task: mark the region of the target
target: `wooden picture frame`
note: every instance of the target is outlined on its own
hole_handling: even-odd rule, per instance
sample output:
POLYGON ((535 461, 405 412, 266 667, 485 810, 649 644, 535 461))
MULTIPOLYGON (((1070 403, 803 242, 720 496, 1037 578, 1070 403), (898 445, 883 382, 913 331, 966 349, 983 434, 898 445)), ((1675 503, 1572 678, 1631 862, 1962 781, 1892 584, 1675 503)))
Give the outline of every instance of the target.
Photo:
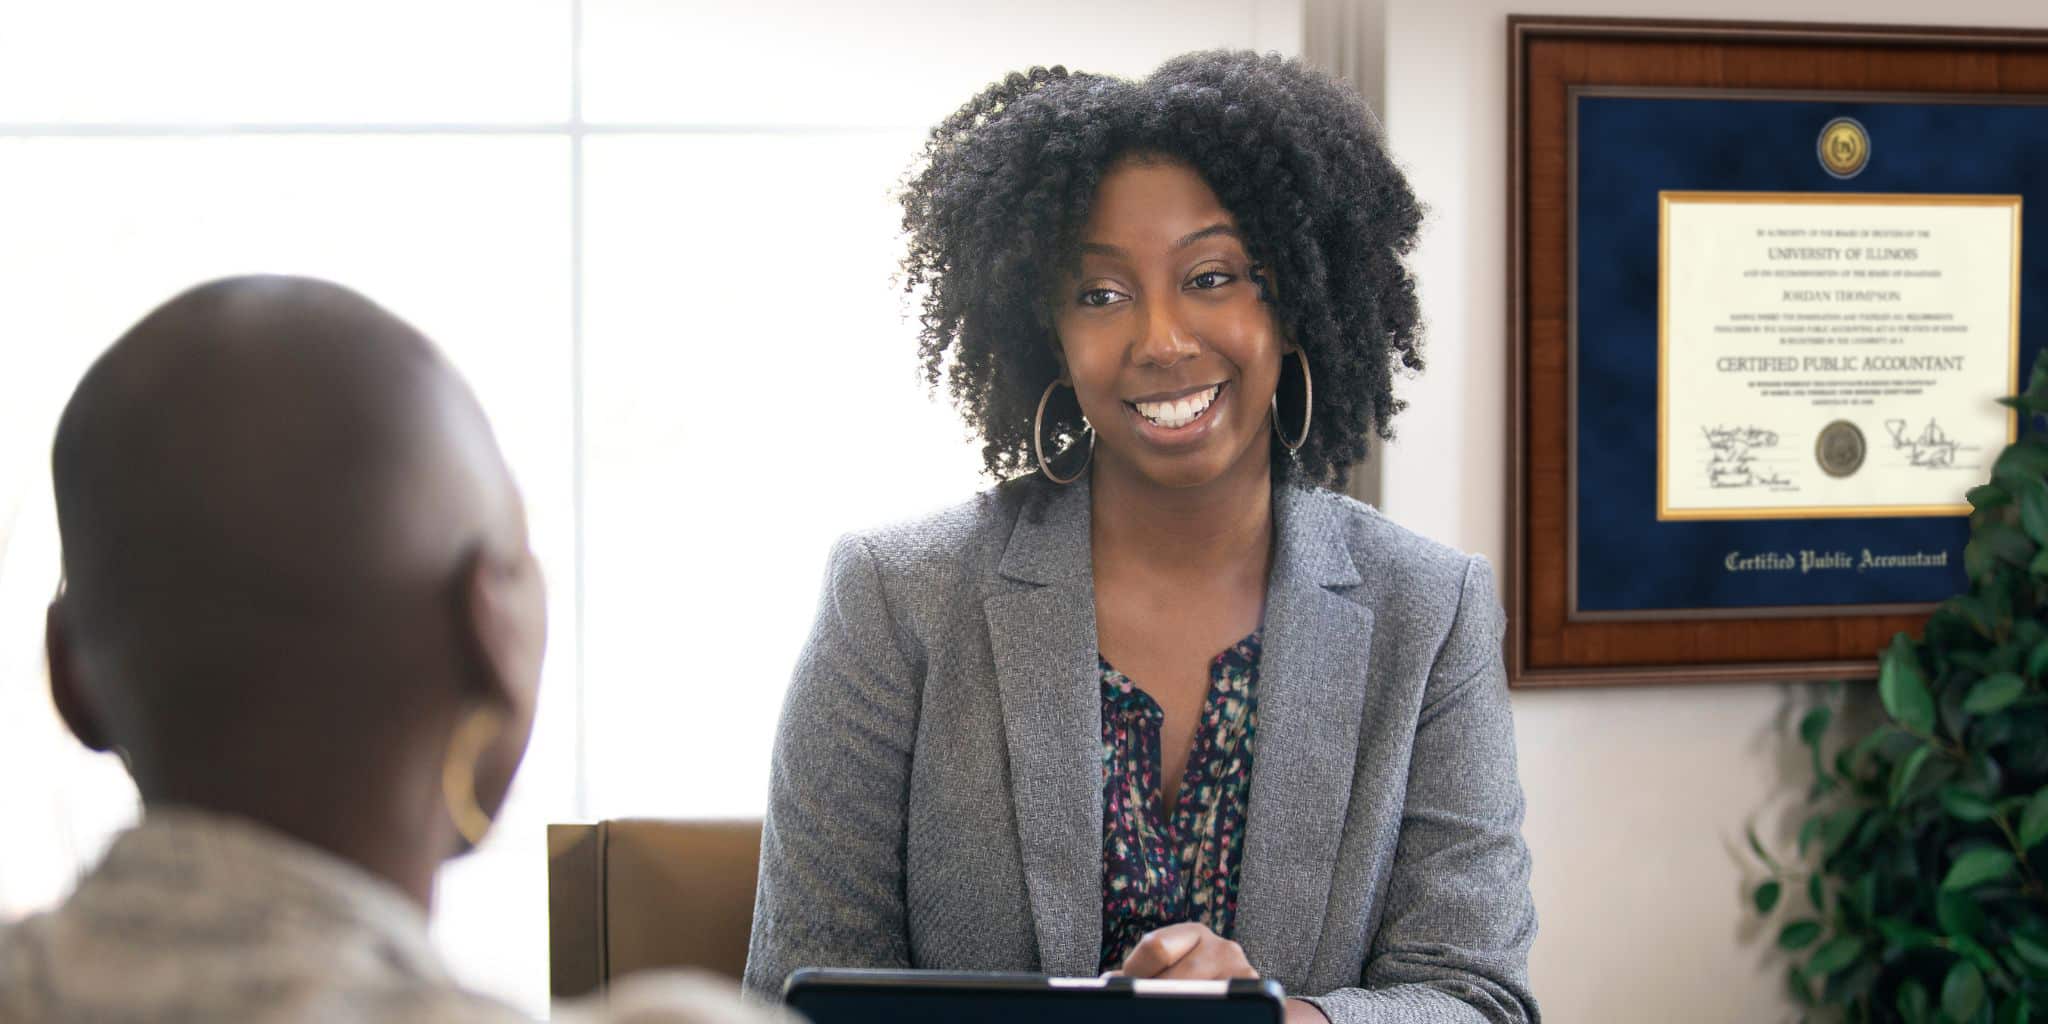
MULTIPOLYGON (((1503 592, 1509 618, 1506 657, 1511 685, 1522 687, 1802 680, 1874 677, 1877 654, 1897 631, 1918 631, 1933 601, 1588 612, 1581 607, 1578 586, 1578 402, 1592 397, 1578 394, 1576 295, 1575 115, 1580 96, 1640 92, 1644 95, 1935 104, 2048 104, 2048 32, 1992 29, 1603 19, 1516 15, 1508 18, 1508 421, 1510 536, 1503 592)), ((2022 335, 2037 349, 2040 331, 2030 321, 2015 330, 2015 353, 2022 335)), ((1617 551, 1592 557, 1652 557, 1655 552, 1617 551)))

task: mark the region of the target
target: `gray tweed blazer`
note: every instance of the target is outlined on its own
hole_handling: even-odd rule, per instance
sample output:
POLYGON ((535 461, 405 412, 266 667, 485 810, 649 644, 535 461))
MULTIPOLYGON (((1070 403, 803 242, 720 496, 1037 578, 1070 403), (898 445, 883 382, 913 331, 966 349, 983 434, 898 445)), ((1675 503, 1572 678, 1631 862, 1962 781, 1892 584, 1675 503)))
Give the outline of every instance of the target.
MULTIPOLYGON (((746 984, 765 996, 802 965, 1096 973, 1101 935, 1103 810, 1099 688, 1087 484, 1058 489, 1035 518, 1022 513, 1029 491, 1050 485, 1027 478, 920 521, 845 537, 834 549, 815 625, 794 673, 775 746, 746 984)), ((1334 1022, 1525 1022, 1539 1019, 1525 971, 1535 923, 1501 643, 1504 621, 1487 565, 1396 526, 1369 507, 1326 491, 1282 487, 1275 491, 1276 543, 1264 624, 1257 733, 1235 935, 1258 972, 1315 1001, 1334 1022)))

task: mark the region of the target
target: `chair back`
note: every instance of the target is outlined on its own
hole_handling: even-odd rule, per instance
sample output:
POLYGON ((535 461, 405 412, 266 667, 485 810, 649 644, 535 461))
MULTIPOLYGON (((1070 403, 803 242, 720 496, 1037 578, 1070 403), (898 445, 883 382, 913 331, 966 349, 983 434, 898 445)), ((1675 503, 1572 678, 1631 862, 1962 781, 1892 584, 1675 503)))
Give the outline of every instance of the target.
POLYGON ((612 980, 645 968, 695 967, 738 980, 744 970, 758 869, 761 823, 758 819, 723 821, 616 819, 593 824, 548 826, 551 990, 555 999, 569 999, 604 989, 612 980))

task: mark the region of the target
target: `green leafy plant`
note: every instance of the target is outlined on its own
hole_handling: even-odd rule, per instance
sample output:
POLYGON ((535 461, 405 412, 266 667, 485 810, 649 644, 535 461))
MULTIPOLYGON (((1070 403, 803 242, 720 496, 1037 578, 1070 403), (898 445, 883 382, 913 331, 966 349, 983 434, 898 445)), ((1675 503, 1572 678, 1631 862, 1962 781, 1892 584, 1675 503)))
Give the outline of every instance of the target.
POLYGON ((1989 482, 1970 490, 1970 538, 1962 555, 1970 587, 1938 608, 1917 640, 1901 633, 1881 655, 1878 694, 1885 715, 1872 728, 1852 728, 1824 704, 1806 713, 1798 725, 1800 741, 1809 749, 1815 778, 1794 857, 1774 858, 1752 828, 1748 840, 1770 876, 1747 894, 1757 912, 1769 916, 1789 897, 1775 943, 1796 959, 1788 972, 1792 993, 1817 1016, 1871 1022, 1994 1024, 2048 1020, 2048 702, 2048 354, 2043 354, 2022 394, 2002 401, 2019 412, 2023 435, 1998 456, 1989 482))

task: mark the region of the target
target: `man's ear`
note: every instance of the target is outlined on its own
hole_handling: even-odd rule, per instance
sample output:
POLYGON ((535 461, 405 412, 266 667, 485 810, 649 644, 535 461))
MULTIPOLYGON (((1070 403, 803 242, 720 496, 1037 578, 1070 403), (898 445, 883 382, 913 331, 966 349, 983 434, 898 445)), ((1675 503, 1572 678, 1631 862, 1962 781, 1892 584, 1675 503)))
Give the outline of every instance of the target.
POLYGON ((545 589, 538 563, 522 542, 515 558, 479 551, 466 572, 463 586, 464 628, 479 669, 474 675, 479 690, 464 697, 502 716, 498 732, 485 749, 477 751, 472 784, 478 808, 491 819, 501 811, 527 747, 535 720, 546 627, 545 589))
POLYGON ((50 605, 46 614, 46 646, 49 684, 54 705, 67 727, 78 740, 91 750, 102 752, 110 750, 112 743, 94 707, 81 678, 66 617, 65 599, 61 593, 50 605))
POLYGON ((470 565, 465 581, 466 628, 472 639, 472 647, 481 664, 483 681, 488 691, 477 696, 505 708, 517 720, 530 720, 534 710, 545 644, 546 624, 546 595, 541 570, 529 550, 523 549, 515 559, 494 558, 489 552, 479 552, 470 565))

